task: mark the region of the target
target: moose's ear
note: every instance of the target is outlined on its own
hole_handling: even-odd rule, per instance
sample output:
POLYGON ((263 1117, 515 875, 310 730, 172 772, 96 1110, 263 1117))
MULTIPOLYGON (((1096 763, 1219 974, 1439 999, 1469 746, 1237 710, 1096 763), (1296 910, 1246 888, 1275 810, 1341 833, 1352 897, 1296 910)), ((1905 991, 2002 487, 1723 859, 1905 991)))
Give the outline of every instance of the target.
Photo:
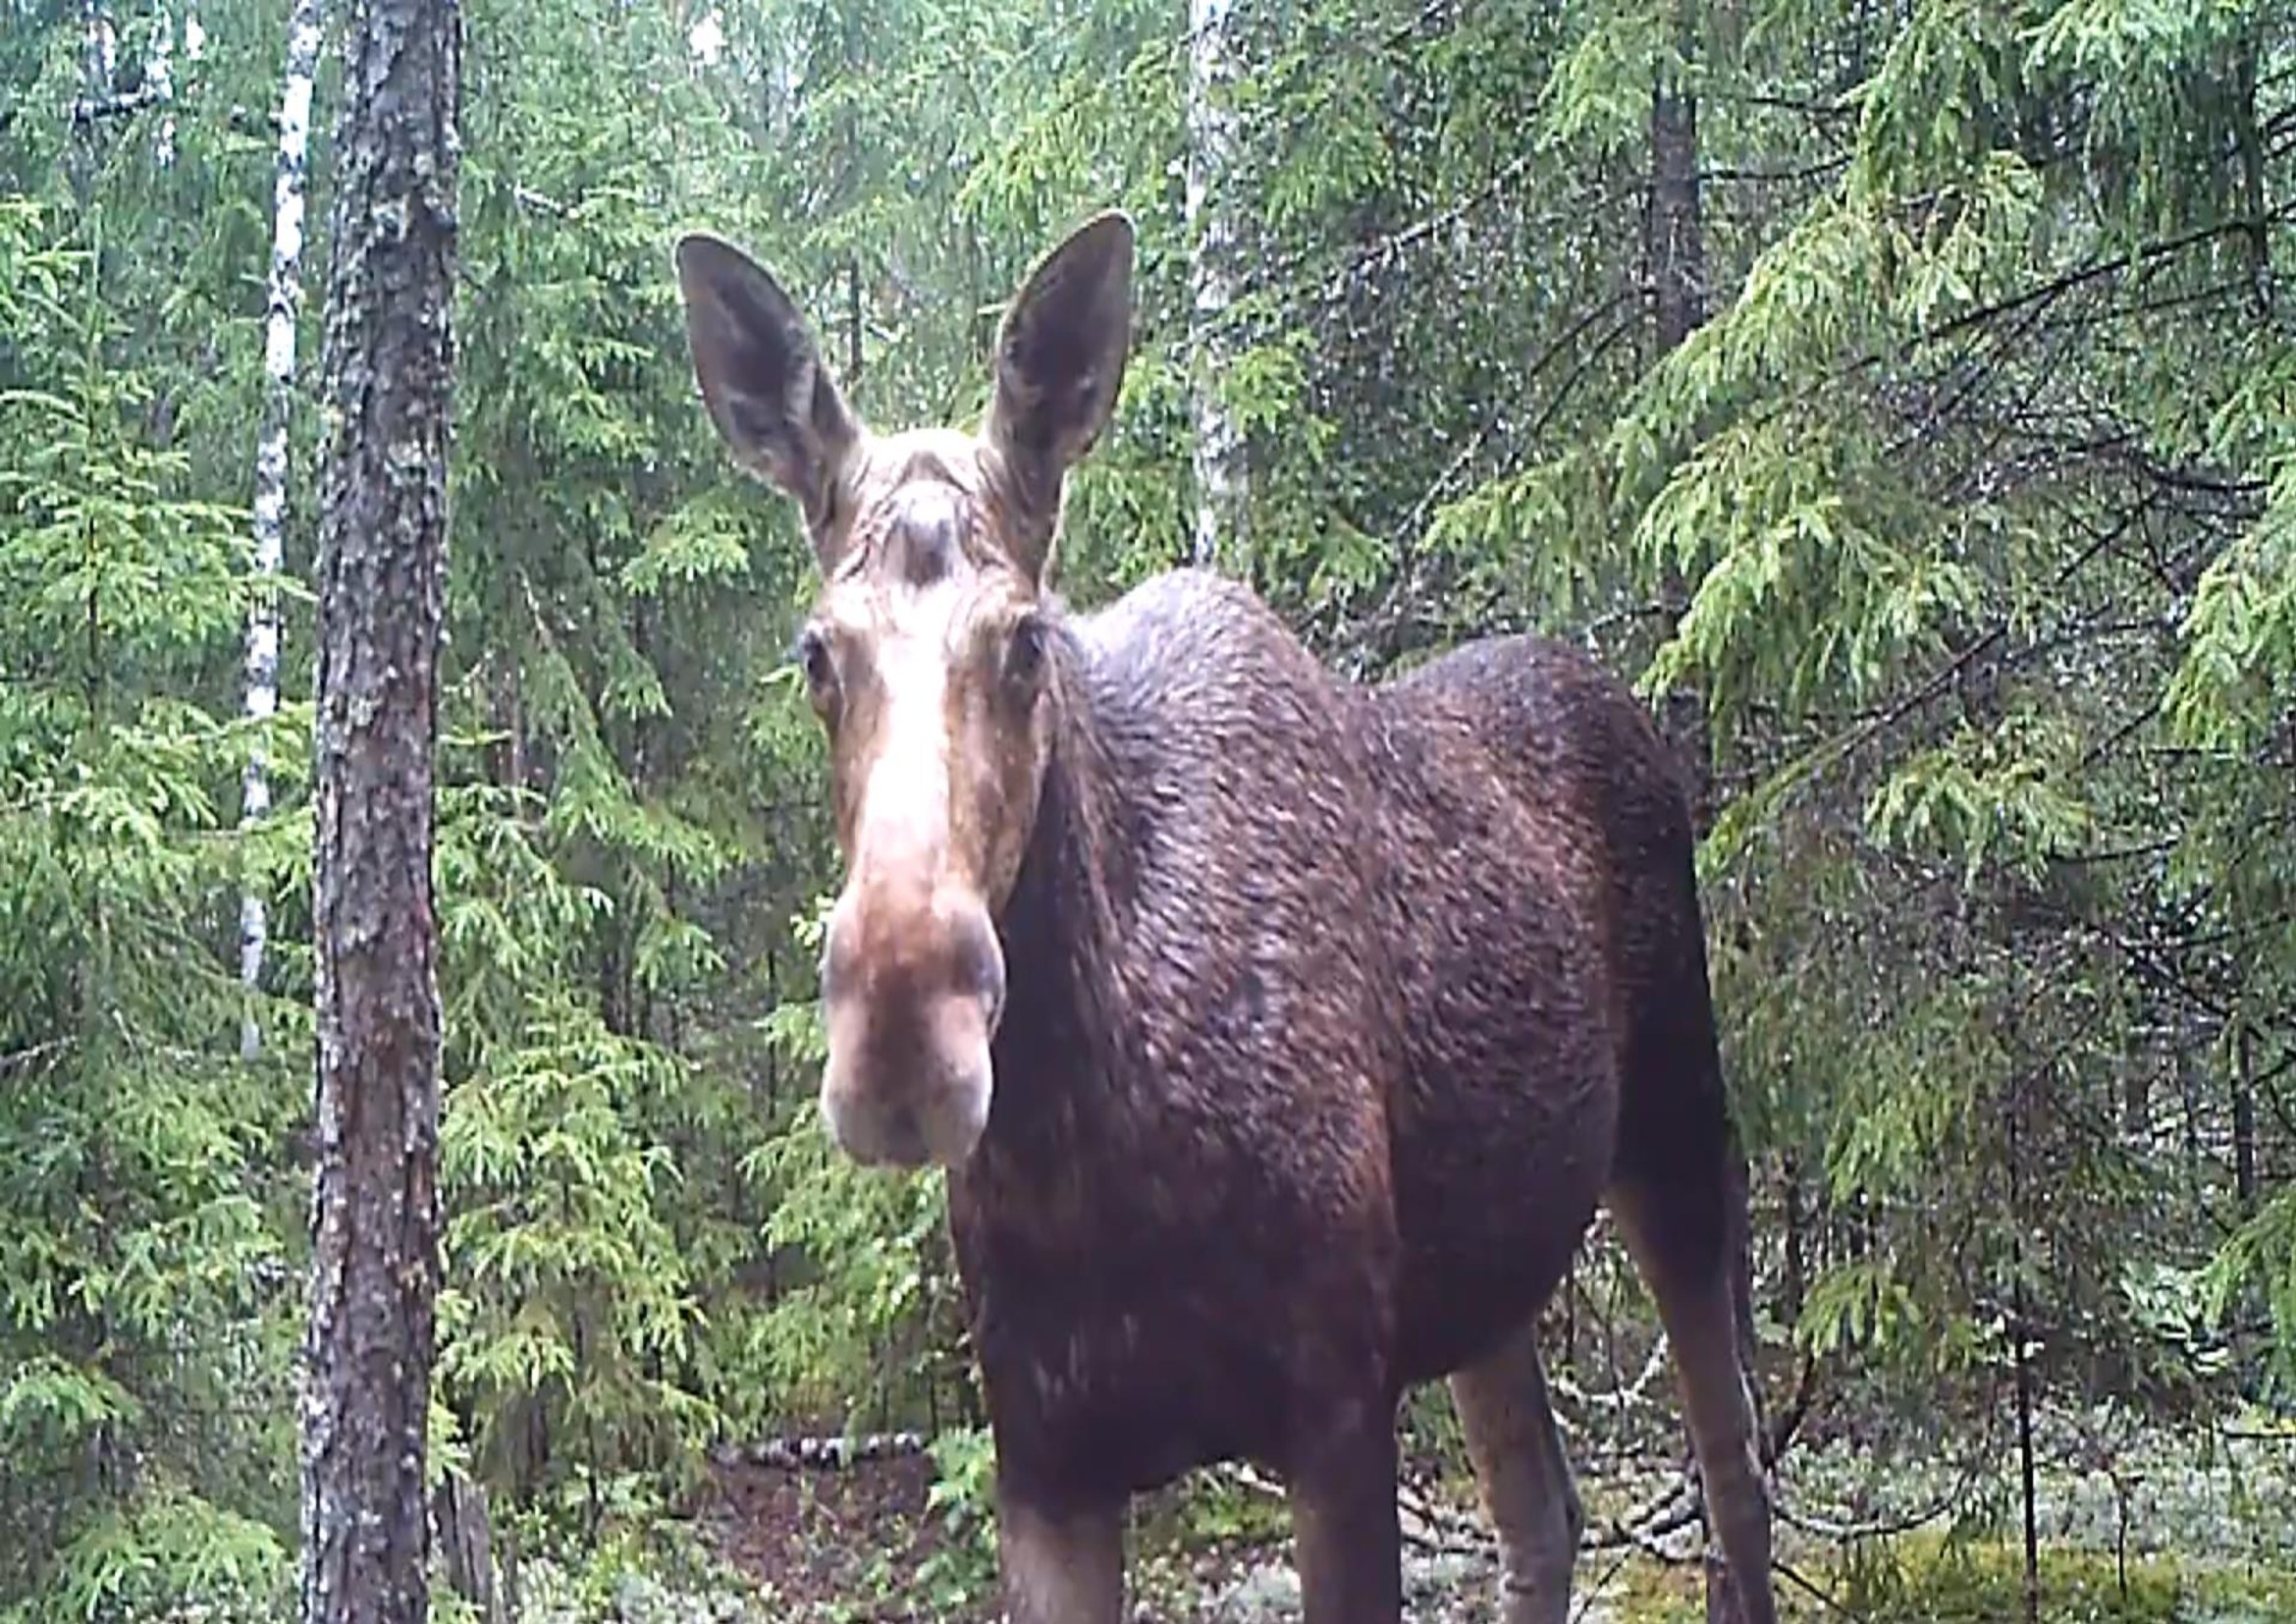
MULTIPOLYGON (((1130 351, 1135 232, 1129 217, 1109 210, 1087 222, 1040 261, 1025 280, 1000 326, 995 352, 993 395, 984 432, 1032 495, 1032 506, 1049 510, 1063 474, 1092 448, 1113 411, 1130 351)), ((1041 555, 1026 563, 1033 570, 1042 568, 1041 555)))
POLYGON ((801 505, 825 571, 833 565, 824 527, 835 482, 860 438, 860 427, 821 358, 817 343, 795 304, 768 273, 741 250, 712 235, 697 233, 681 237, 674 252, 695 374, 711 419, 740 464, 793 496, 801 505))

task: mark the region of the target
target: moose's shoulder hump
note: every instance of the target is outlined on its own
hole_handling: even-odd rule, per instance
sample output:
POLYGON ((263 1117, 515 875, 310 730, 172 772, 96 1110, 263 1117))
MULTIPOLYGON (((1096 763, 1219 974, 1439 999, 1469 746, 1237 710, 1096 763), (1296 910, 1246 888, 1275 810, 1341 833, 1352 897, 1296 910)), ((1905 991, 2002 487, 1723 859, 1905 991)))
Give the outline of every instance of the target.
POLYGON ((1140 583, 1112 603, 1078 620, 1078 629, 1099 663, 1144 675, 1166 666, 1200 667, 1206 661, 1230 662, 1256 649, 1291 653, 1295 642, 1279 619, 1245 584, 1196 568, 1168 569, 1140 583))

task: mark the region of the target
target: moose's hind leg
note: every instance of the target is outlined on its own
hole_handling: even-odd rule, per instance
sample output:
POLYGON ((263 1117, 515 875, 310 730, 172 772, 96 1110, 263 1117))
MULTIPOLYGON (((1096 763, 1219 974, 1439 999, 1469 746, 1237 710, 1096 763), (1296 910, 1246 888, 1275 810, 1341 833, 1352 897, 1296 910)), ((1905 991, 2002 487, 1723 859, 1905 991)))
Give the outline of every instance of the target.
POLYGON ((1726 1177, 1709 1175, 1664 1185, 1636 1181, 1614 1191, 1612 1202, 1630 1251, 1650 1287, 1673 1350, 1678 1383, 1712 1524, 1737 1592, 1743 1624, 1775 1624, 1770 1502, 1760 1456, 1753 1398, 1741 1361, 1726 1235, 1741 1192, 1726 1177))
POLYGON ((1449 1382, 1486 1512, 1495 1527, 1502 1557, 1502 1617, 1505 1624, 1567 1624, 1573 1575, 1584 1523, 1583 1509, 1549 1396, 1533 1318, 1496 1351, 1452 1375, 1449 1382))

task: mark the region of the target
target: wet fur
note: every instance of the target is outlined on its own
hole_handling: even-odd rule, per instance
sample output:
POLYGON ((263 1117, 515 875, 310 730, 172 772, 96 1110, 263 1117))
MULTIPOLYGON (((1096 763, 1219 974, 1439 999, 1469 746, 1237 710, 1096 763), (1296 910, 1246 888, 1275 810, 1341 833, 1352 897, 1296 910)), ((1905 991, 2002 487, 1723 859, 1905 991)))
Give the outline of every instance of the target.
POLYGON ((1335 679, 1245 587, 1194 570, 1161 575, 1095 614, 1071 616, 1044 592, 1064 477, 1111 413, 1127 347, 1132 228, 1103 214, 1038 262, 999 327, 992 404, 980 433, 870 434, 843 404, 794 304, 766 272, 719 239, 683 239, 678 264, 703 400, 737 459, 799 502, 826 580, 813 617, 815 700, 829 727, 846 887, 828 930, 831 1131, 857 1157, 939 1159, 997 1449, 999 1564, 1014 1624, 1117 1624, 1124 1499, 1212 1460, 1252 1458, 1286 1475, 1308 1624, 1395 1624, 1401 1607, 1394 1408, 1404 1387, 1447 1375, 1500 1544, 1507 1624, 1563 1624, 1581 1516, 1537 1358, 1535 1319, 1606 1197, 1659 1307, 1715 1523, 1750 1624, 1774 1624, 1769 1531, 1725 1250, 1745 1222, 1744 1175, 1723 1101, 1684 791, 1642 707, 1576 651, 1532 637, 1483 640, 1375 689, 1335 679), (873 652, 897 654, 912 700, 895 744, 869 674, 873 652), (882 802, 860 787, 886 762, 897 770, 882 802))
POLYGON ((1572 649, 1530 637, 1477 643, 1374 690, 1333 678, 1248 591, 1185 569, 1156 578, 1098 614, 1065 619, 1055 671, 1053 743, 1035 828, 1000 924, 1012 996, 993 1053, 998 1083, 986 1137, 950 1183, 953 1233, 1007 1482, 1031 1499, 1098 1501, 1162 1484, 1195 1465, 1241 1456, 1286 1471, 1335 1415, 1485 1355, 1537 1310, 1562 1275, 1612 1177, 1714 1180, 1727 1131, 1712 1047, 1686 813, 1668 754, 1629 693, 1572 649))

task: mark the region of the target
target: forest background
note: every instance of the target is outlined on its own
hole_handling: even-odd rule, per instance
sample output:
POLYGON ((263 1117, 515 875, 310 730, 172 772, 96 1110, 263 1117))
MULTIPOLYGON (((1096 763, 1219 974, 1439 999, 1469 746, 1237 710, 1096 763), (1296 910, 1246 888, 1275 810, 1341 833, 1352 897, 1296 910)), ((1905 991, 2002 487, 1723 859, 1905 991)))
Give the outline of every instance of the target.
MULTIPOLYGON (((785 508, 731 472, 694 398, 667 250, 695 225, 750 245, 798 293, 862 412, 887 426, 977 413, 999 304, 1029 261, 1092 208, 1129 208, 1143 239, 1136 351, 1113 432, 1072 484, 1060 577, 1082 605, 1190 559, 1250 580, 1335 666, 1369 679, 1481 631, 1529 625, 1582 640, 1643 687, 1695 767, 1724 1056, 1755 1164, 1759 1365, 1789 1511, 1840 1595, 1897 1596, 1913 1526, 2113 1550, 2117 1606, 2149 1605, 2128 1562, 2167 1550, 2174 1606, 2208 1560, 2286 1580, 2296 1498, 2296 7, 2269 0, 1197 1, 1188 13, 1122 0, 469 0, 453 517, 438 813, 446 1048, 446 1275, 433 1438, 445 1504, 537 1573, 555 1556, 604 1586, 767 1439, 898 1429, 929 1438, 944 1531, 913 1606, 978 1600, 984 1454, 933 1179, 861 1174, 833 1159, 815 1115, 815 929, 833 879, 820 739, 786 661, 811 564, 785 508)), ((309 1200, 312 356, 303 221, 325 221, 338 19, 316 2, 0 0, 0 1620, 276 1616, 294 1561, 294 1378, 309 1200)), ((1547 1326, 1574 1447, 1596 1489, 1677 1482, 1681 1448, 1645 1302, 1603 1232, 1547 1326)), ((1407 1415, 1438 1538, 1458 1448, 1439 1395, 1407 1415)), ((1200 1536, 1256 1529, 1262 1499, 1222 1478, 1173 1513, 1200 1536)), ((1652 1550, 1689 1516, 1618 1513, 1612 1543, 1652 1550)))

